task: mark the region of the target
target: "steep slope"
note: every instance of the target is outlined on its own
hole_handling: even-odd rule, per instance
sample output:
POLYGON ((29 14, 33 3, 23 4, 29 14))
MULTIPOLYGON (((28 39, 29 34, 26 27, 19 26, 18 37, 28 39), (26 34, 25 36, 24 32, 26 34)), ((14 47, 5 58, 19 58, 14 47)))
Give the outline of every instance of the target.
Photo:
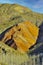
MULTIPOLYGON (((6 31, 10 31, 8 30, 12 28, 12 26, 13 26, 17 23, 25 21, 30 21, 34 24, 38 26, 42 23, 43 19, 43 14, 41 14, 33 12, 29 9, 25 7, 21 6, 17 4, 0 4, 0 31, 0 35, 2 35, 2 37, 3 39, 3 36, 6 31), (5 31, 4 34, 3 31, 4 31, 5 31), (2 33, 3 33, 3 34, 1 34, 2 33)), ((12 48, 11 48, 8 46, 3 43, 5 42, 0 41, 0 58, 1 60, 0 61, 1 65, 15 65, 13 64, 18 65, 23 65, 26 63, 24 62, 29 63, 28 61, 30 60, 30 59, 26 53, 23 53, 23 54, 18 51, 19 50, 16 51, 12 48), (8 61, 8 59, 9 59, 9 60, 8 61)), ((8 36, 9 38, 12 36, 8 36)), ((12 39, 11 42, 13 42, 12 39)), ((9 41, 8 45, 10 43, 9 41)), ((25 29, 25 28, 24 27, 24 29, 25 29)), ((27 31, 27 28, 26 29, 27 31)), ((19 30, 20 30, 20 29, 19 28, 19 30)), ((31 29, 30 28, 30 30, 31 30, 31 29)), ((15 35, 14 34, 14 36, 15 36, 15 35)), ((13 46, 13 45, 12 44, 12 46, 13 46)), ((27 63, 27 65, 28 65, 28 64, 27 63)), ((1 38, 1 37, 0 37, 0 38, 1 38)))
POLYGON ((30 21, 34 23, 35 25, 36 23, 38 27, 43 20, 43 14, 41 14, 33 12, 29 9, 25 7, 21 6, 17 4, 0 4, 0 33, 3 32, 3 31, 11 26, 12 26, 16 23, 26 21, 30 21))
MULTIPOLYGON (((26 52, 25 53, 21 53, 22 50, 23 52, 29 50, 28 48, 30 48, 30 46, 34 45, 37 39, 38 35, 39 28, 34 25, 34 24, 31 23, 32 22, 26 21, 26 22, 22 22, 11 27, 3 32, 2 32, 0 36, 2 36, 2 40, 0 41, 0 58, 1 60, 0 61, 1 64, 3 64, 3 65, 13 65, 13 64, 16 64, 16 65, 24 65, 25 62, 28 65, 28 62, 30 57, 28 56, 26 52), (15 47, 15 42, 17 46, 17 49, 13 49, 15 47), (11 40, 14 40, 14 42, 11 41, 11 40), (34 33, 35 31, 36 33, 34 33), (14 44, 12 45, 12 43, 14 44), (12 49, 11 47, 13 47, 12 49), (9 41, 10 38, 10 41, 9 41), (12 36, 14 36, 12 37, 12 36), (30 44, 30 43, 32 43, 30 44), (8 45, 10 45, 8 46, 8 45), (8 59, 10 59, 8 60, 8 59), (10 46, 11 45, 11 46, 10 46), (10 47, 9 47, 10 46, 10 47), (19 48, 19 49, 18 49, 19 48)), ((1 37, 0 38, 1 39, 1 37)))

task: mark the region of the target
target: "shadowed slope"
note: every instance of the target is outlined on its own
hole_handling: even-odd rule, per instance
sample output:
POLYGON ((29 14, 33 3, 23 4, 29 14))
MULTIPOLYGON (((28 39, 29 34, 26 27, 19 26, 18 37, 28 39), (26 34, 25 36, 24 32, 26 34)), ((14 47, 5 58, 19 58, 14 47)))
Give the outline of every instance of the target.
POLYGON ((36 54, 43 53, 43 22, 39 27, 39 34, 38 38, 36 42, 36 44, 29 48, 30 50, 30 54, 32 55, 36 54))
POLYGON ((39 27, 39 37, 38 35, 37 43, 43 43, 43 22, 39 27))

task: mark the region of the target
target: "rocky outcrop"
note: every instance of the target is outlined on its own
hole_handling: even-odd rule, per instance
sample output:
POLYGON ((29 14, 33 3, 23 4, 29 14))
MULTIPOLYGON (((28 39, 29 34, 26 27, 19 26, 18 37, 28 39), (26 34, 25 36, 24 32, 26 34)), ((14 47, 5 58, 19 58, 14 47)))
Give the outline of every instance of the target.
POLYGON ((1 39, 0 40, 4 42, 6 44, 14 48, 16 49, 14 50, 19 49, 22 51, 28 51, 29 48, 35 44, 38 37, 39 29, 39 28, 35 26, 35 25, 28 21, 24 22, 17 24, 14 26, 10 28, 3 32, 0 36, 1 39))

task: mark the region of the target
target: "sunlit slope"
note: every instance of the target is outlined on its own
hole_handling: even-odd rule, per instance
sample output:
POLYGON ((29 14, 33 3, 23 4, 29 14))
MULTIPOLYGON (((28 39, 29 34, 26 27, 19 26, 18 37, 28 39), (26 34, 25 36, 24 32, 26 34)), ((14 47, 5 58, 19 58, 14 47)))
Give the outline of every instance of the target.
POLYGON ((37 21, 37 26, 39 26, 43 20, 43 14, 36 13, 30 10, 30 9, 20 5, 16 4, 0 4, 0 33, 1 33, 5 30, 11 26, 12 26, 16 23, 26 21, 30 21, 34 23, 35 25, 37 21))
MULTIPOLYGON (((20 49, 20 51, 24 51, 24 52, 29 50, 30 47, 35 44, 38 37, 39 29, 38 27, 37 27, 32 23, 28 21, 24 22, 18 24, 14 26, 6 33, 5 34, 4 38, 1 40, 4 42, 12 38, 11 37, 13 34, 12 40, 13 38, 14 42, 13 44, 16 43, 17 47, 17 49, 20 49)), ((11 46, 12 48, 12 45, 11 46)), ((14 46, 13 45, 13 47, 14 47, 14 46)))
POLYGON ((20 48, 22 51, 27 51, 29 47, 29 48, 36 43, 37 37, 38 37, 38 32, 39 32, 39 29, 34 25, 31 22, 23 22, 23 23, 18 24, 18 27, 16 28, 21 29, 20 32, 18 32, 13 35, 15 36, 15 34, 16 34, 16 37, 14 37, 14 39, 19 49, 20 48), (18 27, 19 27, 19 28, 18 27))

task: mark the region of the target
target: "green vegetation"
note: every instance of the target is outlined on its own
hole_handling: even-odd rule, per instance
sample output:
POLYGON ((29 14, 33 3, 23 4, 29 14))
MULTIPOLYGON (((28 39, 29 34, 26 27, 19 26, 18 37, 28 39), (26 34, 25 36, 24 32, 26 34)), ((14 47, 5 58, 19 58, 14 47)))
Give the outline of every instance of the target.
POLYGON ((20 65, 20 64, 28 61, 28 57, 26 53, 20 53, 18 50, 16 51, 3 43, 4 42, 0 42, 0 63, 2 63, 2 65, 6 64, 7 65, 20 65), (6 50, 6 54, 3 52, 2 48, 4 48, 6 50))
MULTIPOLYGON (((35 25, 39 26, 43 21, 43 14, 36 13, 25 7, 21 6, 17 4, 11 4, 13 5, 9 4, 0 4, 0 33, 4 32, 3 31, 17 23, 25 21, 30 21, 34 23, 35 25)), ((21 64, 28 61, 29 59, 28 55, 25 53, 20 53, 18 50, 16 51, 13 49, 9 47, 2 42, 0 42, 0 65, 21 65, 21 64), (2 49, 3 47, 6 51, 6 55, 3 51, 2 49)), ((24 65, 25 64, 23 64, 23 65, 24 65)))
POLYGON ((11 26, 12 26, 16 23, 26 21, 27 20, 33 22, 35 25, 37 21, 37 23, 38 27, 43 20, 43 14, 41 14, 33 12, 29 9, 25 7, 21 6, 17 4, 11 4, 13 5, 9 4, 0 4, 0 33, 3 32, 3 31, 11 26))

